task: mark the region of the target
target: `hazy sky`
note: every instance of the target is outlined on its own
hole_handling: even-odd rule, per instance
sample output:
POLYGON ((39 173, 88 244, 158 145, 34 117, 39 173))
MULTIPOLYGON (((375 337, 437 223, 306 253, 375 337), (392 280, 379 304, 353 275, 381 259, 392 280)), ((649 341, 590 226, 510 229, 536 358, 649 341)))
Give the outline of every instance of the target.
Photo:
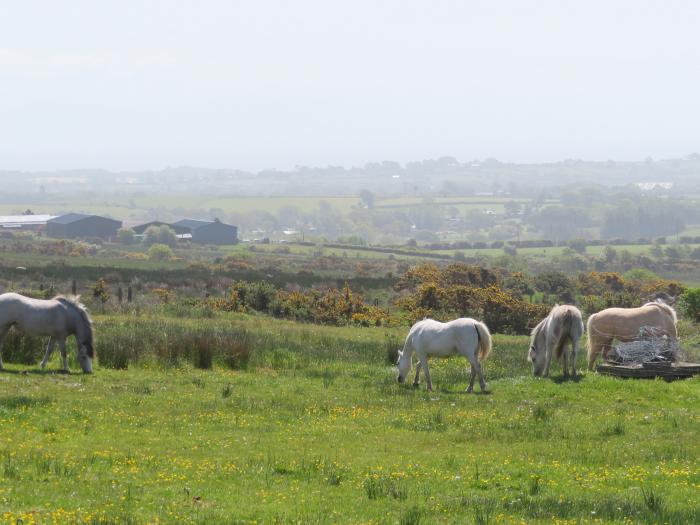
POLYGON ((183 165, 252 169, 287 168, 297 165, 356 165, 387 159, 403 162, 451 154, 462 160, 491 157, 512 161, 581 159, 633 159, 674 157, 700 150, 700 2, 667 0, 545 1, 336 0, 250 1, 39 1, 23 0, 0 5, 0 169, 57 169, 99 167, 131 170, 183 165))

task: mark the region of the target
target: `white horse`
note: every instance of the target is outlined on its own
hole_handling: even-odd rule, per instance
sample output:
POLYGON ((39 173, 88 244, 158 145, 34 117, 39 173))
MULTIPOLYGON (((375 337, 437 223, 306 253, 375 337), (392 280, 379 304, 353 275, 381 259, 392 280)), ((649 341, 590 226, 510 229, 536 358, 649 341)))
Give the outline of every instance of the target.
POLYGON ((45 369, 56 342, 58 343, 63 360, 63 369, 68 372, 68 363, 66 351, 66 338, 71 335, 75 336, 78 348, 78 361, 84 373, 91 373, 94 354, 92 328, 90 319, 84 306, 79 302, 78 298, 59 296, 49 300, 43 300, 30 298, 14 293, 0 294, 0 369, 3 368, 1 353, 3 341, 10 327, 14 326, 21 331, 30 335, 49 336, 49 340, 44 358, 41 363, 40 367, 45 369))
POLYGON ((478 374, 481 391, 485 391, 487 386, 484 380, 479 360, 483 361, 489 354, 491 350, 491 335, 486 325, 471 318, 461 318, 445 323, 440 322, 430 319, 425 319, 414 324, 410 330, 405 342, 403 351, 399 351, 398 368, 398 383, 403 383, 410 372, 412 365, 412 357, 414 352, 419 361, 413 385, 418 387, 420 370, 422 367, 427 383, 427 389, 432 391, 432 384, 428 366, 428 358, 433 356, 442 357, 448 357, 454 355, 461 355, 467 358, 471 367, 471 375, 467 392, 472 392, 475 378, 478 374))
POLYGON ((568 364, 569 356, 565 348, 567 344, 571 344, 571 376, 576 377, 576 363, 579 347, 579 341, 584 331, 584 326, 581 313, 575 306, 567 305, 555 305, 547 317, 538 324, 531 332, 531 341, 527 359, 533 364, 533 372, 535 376, 548 376, 551 360, 553 353, 559 360, 563 355, 563 374, 566 379, 569 375, 568 364))

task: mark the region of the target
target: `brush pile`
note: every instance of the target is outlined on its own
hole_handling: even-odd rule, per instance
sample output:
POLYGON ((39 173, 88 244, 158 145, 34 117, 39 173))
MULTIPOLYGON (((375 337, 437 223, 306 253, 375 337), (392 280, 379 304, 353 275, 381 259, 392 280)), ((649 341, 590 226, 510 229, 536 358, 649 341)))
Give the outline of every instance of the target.
POLYGON ((606 360, 611 363, 626 365, 630 365, 650 363, 673 363, 682 361, 682 350, 678 340, 669 337, 656 328, 647 326, 640 329, 639 337, 634 341, 619 343, 608 353, 606 360))

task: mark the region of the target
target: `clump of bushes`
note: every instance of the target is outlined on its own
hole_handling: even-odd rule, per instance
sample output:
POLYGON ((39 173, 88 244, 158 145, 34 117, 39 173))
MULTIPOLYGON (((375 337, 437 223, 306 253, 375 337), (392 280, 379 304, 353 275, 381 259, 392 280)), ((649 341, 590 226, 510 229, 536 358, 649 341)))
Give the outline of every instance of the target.
POLYGON ((395 324, 399 321, 387 312, 377 307, 366 304, 362 296, 351 291, 347 285, 341 290, 331 288, 321 291, 315 289, 291 290, 280 289, 267 282, 257 282, 235 281, 231 286, 226 297, 206 298, 202 302, 214 310, 239 312, 252 311, 269 314, 276 317, 328 325, 341 325, 354 324, 362 326, 383 326, 395 324))

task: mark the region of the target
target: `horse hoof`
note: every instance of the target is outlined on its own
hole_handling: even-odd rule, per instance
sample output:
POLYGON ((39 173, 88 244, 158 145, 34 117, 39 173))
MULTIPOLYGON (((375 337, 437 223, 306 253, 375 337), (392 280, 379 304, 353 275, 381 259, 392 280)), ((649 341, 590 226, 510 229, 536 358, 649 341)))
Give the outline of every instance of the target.
POLYGON ((417 388, 419 387, 419 383, 414 383, 412 384, 413 388, 417 388))

